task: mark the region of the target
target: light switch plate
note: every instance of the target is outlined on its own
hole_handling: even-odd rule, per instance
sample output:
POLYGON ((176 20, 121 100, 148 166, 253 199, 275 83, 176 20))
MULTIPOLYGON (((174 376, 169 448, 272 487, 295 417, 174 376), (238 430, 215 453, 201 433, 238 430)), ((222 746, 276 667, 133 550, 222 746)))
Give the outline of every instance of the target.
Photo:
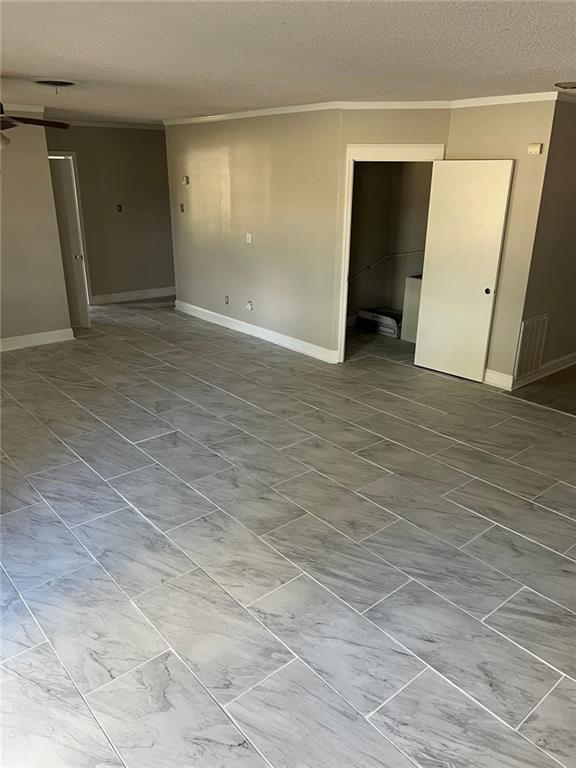
POLYGON ((543 145, 542 143, 531 143, 530 145, 529 143, 527 150, 527 154, 532 155, 542 155, 543 145))

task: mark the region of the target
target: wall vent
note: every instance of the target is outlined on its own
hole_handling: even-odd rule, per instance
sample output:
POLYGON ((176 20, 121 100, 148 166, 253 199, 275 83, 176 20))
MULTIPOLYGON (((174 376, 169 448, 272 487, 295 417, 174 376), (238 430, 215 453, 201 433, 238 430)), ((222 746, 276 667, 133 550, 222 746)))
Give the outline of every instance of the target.
POLYGON ((549 315, 543 315, 537 317, 525 320, 522 323, 515 368, 515 379, 519 379, 538 370, 542 363, 543 354, 549 319, 549 315))

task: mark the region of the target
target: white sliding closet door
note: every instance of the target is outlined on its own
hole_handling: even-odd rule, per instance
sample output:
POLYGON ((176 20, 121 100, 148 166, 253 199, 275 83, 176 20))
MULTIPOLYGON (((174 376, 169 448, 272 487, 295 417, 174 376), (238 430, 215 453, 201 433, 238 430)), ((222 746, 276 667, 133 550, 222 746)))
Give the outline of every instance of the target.
POLYGON ((417 333, 415 361, 416 365, 482 382, 484 376, 499 266, 513 166, 513 160, 455 160, 434 162, 425 251, 421 298, 417 333))

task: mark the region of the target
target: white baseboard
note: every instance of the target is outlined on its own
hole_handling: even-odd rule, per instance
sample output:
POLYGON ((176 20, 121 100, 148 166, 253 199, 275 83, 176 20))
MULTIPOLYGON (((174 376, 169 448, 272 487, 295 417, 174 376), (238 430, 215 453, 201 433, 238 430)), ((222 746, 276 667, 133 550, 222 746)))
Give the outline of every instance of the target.
POLYGON ((99 305, 124 302, 166 297, 175 295, 175 286, 167 286, 167 287, 147 289, 125 292, 97 295, 93 295, 90 301, 91 305, 99 305))
POLYGON ((535 371, 525 375, 515 380, 512 388, 516 389, 538 380, 559 371, 576 364, 576 352, 574 352, 543 364, 535 371))
POLYGON ((334 364, 338 362, 338 351, 326 348, 258 326, 180 301, 176 299, 175 309, 186 314, 271 342, 278 345, 321 360, 325 362, 334 364))
POLYGON ((18 336, 4 338, 0 340, 0 351, 7 351, 48 344, 74 340, 74 335, 71 328, 52 331, 18 336))
POLYGON ((512 391, 514 383, 512 375, 507 375, 491 369, 486 369, 484 376, 484 383, 504 389, 508 391, 512 391))

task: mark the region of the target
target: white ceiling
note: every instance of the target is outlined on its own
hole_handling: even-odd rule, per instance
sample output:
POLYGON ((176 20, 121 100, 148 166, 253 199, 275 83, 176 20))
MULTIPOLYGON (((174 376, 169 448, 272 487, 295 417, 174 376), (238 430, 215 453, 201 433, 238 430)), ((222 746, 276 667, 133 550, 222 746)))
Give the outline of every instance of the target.
POLYGON ((554 90, 554 81, 576 79, 576 2, 496 0, 381 2, 277 2, 155 1, 75 0, 68 2, 6 0, 2 3, 3 99, 7 103, 46 105, 47 114, 97 120, 149 121, 326 101, 445 100, 554 90), (77 80, 78 86, 58 94, 28 81, 38 76, 77 80))

